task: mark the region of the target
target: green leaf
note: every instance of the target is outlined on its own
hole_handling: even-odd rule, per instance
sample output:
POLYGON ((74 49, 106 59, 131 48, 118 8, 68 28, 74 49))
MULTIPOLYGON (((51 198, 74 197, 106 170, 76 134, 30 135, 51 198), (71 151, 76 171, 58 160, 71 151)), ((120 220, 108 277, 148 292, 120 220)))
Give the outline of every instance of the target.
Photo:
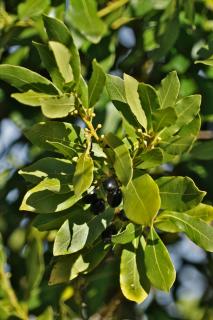
POLYGON ((206 192, 199 190, 194 183, 193 180, 188 177, 177 177, 172 176, 168 177, 163 177, 156 180, 158 186, 160 191, 161 203, 161 207, 162 209, 178 211, 185 211, 190 209, 198 205, 202 200, 206 193, 206 192))
POLYGON ((116 136, 111 133, 110 133, 105 136, 105 140, 106 144, 110 146, 112 148, 114 155, 114 159, 113 166, 115 170, 115 172, 120 182, 125 186, 127 186, 132 177, 133 173, 133 167, 132 160, 130 156, 129 151, 126 145, 116 136))
POLYGON ((113 101, 119 101, 125 103, 127 102, 125 91, 124 82, 121 78, 116 76, 110 75, 108 73, 106 80, 106 88, 110 98, 113 101))
MULTIPOLYGON (((199 205, 189 210, 184 212, 184 214, 186 214, 192 217, 192 218, 204 220, 206 222, 211 222, 213 219, 213 208, 212 206, 200 203, 199 205)), ((182 230, 172 221, 164 218, 164 215, 170 214, 179 214, 179 212, 171 211, 167 211, 167 210, 162 212, 157 218, 155 222, 155 225, 161 230, 168 232, 181 232, 182 230), (161 217, 162 214, 162 219, 161 217)))
POLYGON ((68 160, 49 157, 48 157, 41 159, 19 171, 19 175, 20 173, 25 179, 25 180, 30 182, 34 184, 36 184, 42 181, 43 179, 48 178, 52 179, 54 178, 58 180, 60 184, 60 190, 57 190, 57 192, 64 193, 69 192, 72 188, 72 180, 74 172, 74 169, 72 164, 73 163, 68 160))
POLYGON ((20 20, 24 20, 26 18, 32 18, 38 16, 40 16, 45 10, 48 6, 49 6, 50 2, 49 0, 27 0, 23 3, 20 3, 18 6, 18 15, 20 19, 20 20))
POLYGON ((54 213, 54 216, 52 213, 48 214, 38 214, 33 221, 33 226, 37 228, 39 231, 43 231, 58 230, 64 222, 66 220, 70 218, 70 216, 74 217, 77 215, 81 215, 82 213, 82 208, 80 207, 74 206, 73 205, 72 210, 65 210, 64 212, 54 213))
POLYGON ((93 176, 94 164, 92 158, 87 153, 83 153, 79 158, 76 166, 74 175, 73 180, 74 191, 77 196, 81 195, 84 192, 91 186, 93 180, 93 176))
POLYGON ((100 235, 105 229, 107 227, 113 216, 113 209, 109 209, 97 216, 93 215, 88 212, 83 212, 83 209, 80 215, 74 214, 74 216, 70 215, 69 219, 66 220, 58 231, 55 240, 54 244, 53 253, 56 256, 61 255, 65 255, 69 254, 74 253, 82 249, 86 246, 90 246, 100 235))
POLYGON ((125 124, 125 130, 127 126, 131 131, 135 132, 135 128, 139 127, 139 124, 131 110, 127 102, 125 91, 124 82, 120 77, 109 75, 107 75, 106 82, 106 88, 110 98, 112 101, 117 110, 121 113, 123 118, 124 118, 125 124))
POLYGON ((59 153, 63 155, 67 158, 72 160, 74 156, 75 157, 78 156, 78 151, 82 152, 80 151, 82 151, 80 147, 76 145, 70 142, 70 145, 72 146, 68 146, 62 143, 53 141, 46 140, 46 142, 54 147, 54 151, 59 153), (78 149, 80 148, 80 150, 78 149))
POLYGON ((26 267, 27 271, 26 278, 27 278, 28 290, 32 290, 33 288, 38 287, 42 279, 44 271, 44 267, 43 248, 43 244, 41 239, 39 236, 39 232, 34 229, 31 232, 31 238, 26 245, 25 251, 26 267))
POLYGON ((82 224, 75 224, 75 222, 72 226, 72 229, 70 229, 69 220, 66 220, 58 231, 55 239, 53 251, 54 256, 63 255, 72 253, 76 252, 80 250, 85 246, 87 239, 89 231, 89 228, 86 222, 82 224))
MULTIPOLYGON (((166 221, 163 217, 161 220, 161 215, 162 214, 158 215, 154 223, 154 226, 158 228, 160 230, 169 233, 178 233, 182 231, 177 227, 178 226, 171 221, 172 220, 166 219, 166 221)), ((163 213, 169 212, 171 211, 163 211, 163 213)))
POLYGON ((46 178, 37 185, 28 191, 25 195, 21 204, 20 209, 21 210, 29 211, 39 213, 46 213, 57 212, 65 210, 69 208, 75 204, 80 198, 76 196, 71 193, 59 194, 60 188, 60 183, 58 179, 50 179, 46 178))
POLYGON ((72 69, 70 65, 71 56, 71 52, 69 51, 67 47, 65 47, 62 43, 54 41, 49 41, 49 46, 51 49, 54 55, 57 66, 66 84, 72 81, 73 79, 73 74, 72 69))
POLYGON ((81 69, 80 59, 78 51, 74 43, 72 36, 70 32, 63 22, 55 18, 54 18, 47 16, 43 16, 44 24, 50 42, 51 41, 55 41, 60 43, 70 50, 71 58, 70 63, 72 70, 75 82, 78 84, 80 79, 81 69))
POLYGON ((97 60, 93 60, 93 72, 88 84, 89 102, 89 107, 93 107, 99 99, 100 96, 103 90, 105 84, 106 76, 101 66, 95 61, 97 60))
POLYGON ((175 110, 178 118, 177 119, 176 123, 175 123, 173 132, 178 130, 183 126, 191 122, 199 112, 200 108, 201 100, 201 96, 199 95, 193 95, 191 96, 185 97, 178 101, 176 105, 175 106, 175 110))
POLYGON ((38 92, 31 90, 29 90, 23 93, 15 93, 10 96, 15 99, 19 102, 26 105, 35 107, 41 105, 41 101, 44 99, 52 98, 53 96, 43 93, 38 92))
POLYGON ((136 118, 138 122, 142 125, 143 128, 147 129, 147 121, 145 113, 141 106, 139 97, 138 92, 138 84, 137 80, 130 76, 126 74, 124 74, 124 81, 125 93, 127 102, 130 107, 132 112, 136 118))
POLYGON ((133 243, 126 245, 122 251, 121 255, 120 272, 120 284, 123 295, 129 300, 134 301, 140 303, 144 301, 148 295, 150 289, 150 285, 145 273, 144 262, 144 254, 142 246, 137 238, 133 243))
POLYGON ((52 285, 61 283, 65 283, 76 278, 80 274, 86 274, 94 269, 104 258, 108 252, 110 248, 105 248, 103 243, 99 243, 92 248, 81 251, 81 253, 76 253, 69 255, 57 257, 57 259, 53 267, 50 277, 49 281, 49 285, 52 285))
POLYGON ((96 43, 100 41, 101 37, 105 34, 106 30, 106 26, 104 22, 98 17, 97 12, 96 5, 97 7, 96 1, 92 0, 70 0, 70 5, 68 11, 68 17, 71 24, 90 41, 96 43))
POLYGON ((203 141, 196 144, 191 151, 191 153, 190 153, 193 158, 201 160, 212 160, 213 158, 213 140, 209 140, 211 141, 203 141))
POLYGON ((173 107, 174 106, 178 96, 180 88, 180 84, 176 71, 171 71, 161 82, 161 86, 159 90, 158 89, 158 94, 160 102, 161 108, 173 107))
POLYGON ((48 71, 53 82, 60 90, 63 90, 64 82, 64 80, 59 70, 52 51, 50 49, 48 45, 35 42, 33 42, 33 44, 36 48, 39 54, 41 60, 44 66, 47 70, 48 71))
POLYGON ((1 65, 0 66, 0 79, 5 81, 7 82, 14 87, 23 92, 31 89, 31 90, 48 94, 59 94, 58 90, 51 81, 42 76, 37 73, 23 67, 12 65, 3 64, 1 65))
POLYGON ((177 116, 175 111, 172 107, 168 107, 163 109, 158 110, 153 113, 152 118, 154 132, 158 132, 165 128, 166 127, 168 127, 172 125, 176 122, 177 118, 177 116))
POLYGON ((160 108, 159 100, 157 94, 156 90, 150 85, 143 83, 139 83, 138 88, 138 92, 140 100, 140 102, 144 111, 146 115, 147 121, 147 127, 148 129, 152 129, 152 113, 156 111, 156 110, 160 108))
POLYGON ((170 154, 179 155, 184 152, 188 152, 192 147, 193 144, 196 139, 200 129, 201 124, 201 120, 199 115, 197 115, 190 123, 182 127, 180 131, 175 135, 171 136, 173 131, 173 127, 168 128, 168 131, 166 132, 167 128, 163 133, 164 137, 163 138, 160 142, 159 145, 160 147, 170 154), (170 128, 172 129, 170 132, 170 128))
POLYGON ((46 122, 41 122, 24 131, 25 136, 35 145, 39 146, 41 148, 51 151, 55 151, 55 147, 48 142, 57 142, 69 147, 74 145, 75 140, 79 141, 80 129, 71 125, 70 123, 61 122, 53 121, 50 121, 46 122))
POLYGON ((133 223, 129 223, 123 231, 115 235, 112 235, 112 239, 111 237, 112 243, 117 244, 125 244, 133 241, 136 237, 136 232, 135 225, 133 223))
POLYGON ((201 203, 199 205, 185 212, 184 213, 189 215, 195 218, 198 218, 203 220, 207 222, 211 222, 213 219, 213 206, 201 203))
POLYGON ((202 64, 210 66, 213 66, 213 55, 211 56, 207 59, 203 60, 199 60, 195 61, 195 64, 201 63, 202 64))
POLYGON ((152 285, 156 288, 160 290, 166 291, 168 292, 172 286, 175 280, 176 274, 175 269, 172 262, 168 252, 166 248, 153 227, 151 227, 149 233, 145 250, 145 263, 148 277, 152 285))
POLYGON ((89 99, 88 96, 88 87, 86 82, 83 77, 84 76, 80 76, 80 79, 79 84, 77 89, 78 97, 80 100, 83 106, 87 108, 89 103, 88 100, 89 99))
POLYGON ((105 257, 109 250, 109 248, 105 248, 104 244, 100 242, 95 245, 91 248, 80 254, 74 263, 71 268, 70 280, 72 280, 76 278, 79 274, 86 274, 93 270, 96 266, 100 264, 100 263, 105 257))
POLYGON ((41 108, 44 115, 49 118, 62 118, 67 116, 70 112, 75 110, 75 96, 70 94, 71 95, 66 94, 66 95, 54 97, 51 97, 46 99, 42 99, 41 102, 41 108))
POLYGON ((173 223, 183 232, 195 243, 207 251, 213 252, 213 227, 201 220, 191 216, 185 213, 175 212, 164 212, 160 215, 160 219, 164 219, 169 220, 173 223))
POLYGON ((71 267, 72 265, 75 261, 77 257, 77 255, 68 255, 66 256, 58 257, 54 264, 51 273, 50 278, 48 284, 50 285, 54 285, 62 283, 67 283, 69 280, 71 271, 71 267))
POLYGON ((134 178, 130 181, 127 187, 122 187, 124 206, 124 210, 128 218, 132 221, 139 224, 146 225, 151 225, 154 218, 158 212, 160 208, 160 196, 158 187, 154 180, 148 174, 144 174, 144 175, 134 178))
POLYGON ((161 165, 163 162, 163 153, 161 149, 159 148, 154 148, 154 149, 147 151, 146 152, 139 155, 136 160, 136 167, 140 169, 148 169, 161 165))

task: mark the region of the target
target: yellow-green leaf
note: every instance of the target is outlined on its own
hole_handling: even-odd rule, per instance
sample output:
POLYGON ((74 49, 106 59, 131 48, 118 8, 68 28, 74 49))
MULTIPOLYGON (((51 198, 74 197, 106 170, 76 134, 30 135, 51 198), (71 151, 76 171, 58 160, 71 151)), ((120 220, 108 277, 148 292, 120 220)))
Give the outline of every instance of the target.
POLYGON ((74 191, 76 195, 80 195, 84 192, 91 186, 93 179, 93 174, 94 166, 92 158, 88 155, 88 154, 84 153, 78 159, 74 175, 73 180, 74 191))
POLYGON ((173 284, 175 280, 176 274, 175 269, 172 262, 168 252, 166 248, 153 227, 151 227, 149 233, 145 250, 145 263, 148 277, 152 285, 157 289, 165 291, 169 291, 173 284))
POLYGON ((127 187, 122 188, 123 193, 124 209, 127 216, 130 220, 136 223, 144 225, 151 225, 154 218, 158 212, 160 208, 160 203, 161 203, 159 191, 158 186, 148 173, 143 175, 135 178, 130 181, 127 187))

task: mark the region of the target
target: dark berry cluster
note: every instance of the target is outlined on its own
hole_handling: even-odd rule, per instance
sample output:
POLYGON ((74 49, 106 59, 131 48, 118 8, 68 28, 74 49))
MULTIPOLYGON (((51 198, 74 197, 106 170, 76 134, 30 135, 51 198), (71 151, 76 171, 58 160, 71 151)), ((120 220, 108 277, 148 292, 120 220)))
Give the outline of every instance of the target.
POLYGON ((102 232, 101 236, 104 243, 110 243, 111 241, 112 236, 117 233, 116 227, 112 224, 110 225, 102 232))
POLYGON ((83 202, 87 204, 91 204, 90 208, 91 210, 94 214, 98 214, 104 211, 105 209, 105 202, 102 198, 98 198, 96 191, 96 189, 92 189, 94 190, 90 193, 89 193, 83 197, 83 202))
MULTIPOLYGON (((103 188, 104 189, 106 193, 107 201, 110 207, 114 208, 118 206, 121 203, 122 199, 122 193, 117 182, 114 177, 109 177, 102 182, 103 188)), ((104 199, 98 197, 96 188, 95 190, 94 188, 93 191, 85 195, 82 199, 84 203, 92 205, 90 207, 91 211, 95 214, 99 214, 105 210, 105 203, 104 199)))
POLYGON ((107 193, 107 201, 110 207, 114 208, 118 206, 119 206, 120 202, 121 204, 122 198, 122 193, 117 182, 114 177, 110 177, 103 181, 103 187, 104 189, 107 193))

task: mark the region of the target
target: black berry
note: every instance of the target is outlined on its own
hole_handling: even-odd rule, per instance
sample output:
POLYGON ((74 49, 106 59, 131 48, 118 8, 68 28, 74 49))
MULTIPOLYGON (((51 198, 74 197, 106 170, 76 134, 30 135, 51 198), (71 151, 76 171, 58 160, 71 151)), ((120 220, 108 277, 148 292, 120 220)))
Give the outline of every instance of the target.
POLYGON ((90 193, 85 195, 82 199, 82 201, 86 204, 91 204, 97 200, 98 198, 97 199, 97 195, 95 191, 95 190, 90 193))
POLYGON ((112 235, 116 234, 117 232, 117 231, 114 225, 112 225, 108 226, 102 233, 101 236, 104 243, 108 243, 112 241, 111 240, 112 235))
POLYGON ((110 207, 114 208, 118 206, 119 206, 120 202, 121 204, 122 198, 122 193, 120 189, 115 189, 114 191, 110 192, 108 192, 107 197, 107 201, 110 206, 110 207))
POLYGON ((115 190, 119 188, 118 184, 114 177, 111 177, 107 178, 107 179, 103 181, 103 187, 107 192, 115 190))
POLYGON ((95 214, 98 214, 104 211, 105 209, 105 201, 102 199, 96 199, 96 201, 92 202, 91 207, 90 206, 91 211, 95 214))

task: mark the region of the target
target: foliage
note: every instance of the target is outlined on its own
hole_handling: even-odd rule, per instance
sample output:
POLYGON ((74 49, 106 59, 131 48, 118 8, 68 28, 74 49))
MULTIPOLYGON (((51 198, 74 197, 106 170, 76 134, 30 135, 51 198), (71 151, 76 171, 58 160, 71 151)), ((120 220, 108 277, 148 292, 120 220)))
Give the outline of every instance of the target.
MULTIPOLYGON (((18 171, 26 181, 29 191, 24 191, 20 210, 26 212, 31 219, 27 232, 17 228, 27 240, 23 255, 26 261, 25 287, 27 298, 23 298, 23 303, 18 302, 4 271, 5 257, 2 252, 1 267, 1 278, 5 280, 1 295, 0 309, 4 320, 13 315, 22 319, 28 319, 28 310, 33 310, 43 318, 54 319, 53 311, 59 313, 62 319, 71 319, 81 312, 84 319, 96 312, 103 302, 98 303, 98 294, 103 301, 107 291, 100 288, 94 296, 92 290, 98 284, 94 276, 102 278, 102 285, 107 287, 114 278, 116 291, 119 278, 122 293, 127 300, 142 303, 153 288, 168 292, 174 283, 177 274, 163 237, 183 233, 197 245, 209 252, 213 251, 212 207, 206 203, 205 192, 200 190, 189 176, 165 172, 166 165, 176 166, 189 159, 211 159, 211 141, 193 144, 199 135, 201 124, 200 110, 201 96, 193 91, 192 79, 187 79, 192 87, 188 90, 183 87, 175 70, 180 54, 174 56, 163 67, 166 74, 151 84, 148 78, 151 69, 170 53, 183 27, 189 28, 195 22, 195 6, 183 1, 143 1, 118 1, 106 3, 102 1, 70 1, 66 11, 63 1, 36 1, 26 0, 17 6, 17 16, 8 13, 3 2, 1 3, 2 57, 0 72, 3 88, 14 87, 18 92, 12 91, 11 97, 16 100, 18 108, 29 108, 36 117, 24 131, 25 136, 37 148, 33 163, 18 171), (124 74, 122 78, 108 71, 116 64, 116 56, 114 34, 122 25, 133 22, 138 23, 142 18, 146 21, 138 27, 143 33, 143 49, 148 58, 140 75, 127 66, 137 66, 141 58, 140 42, 121 64, 124 74), (23 46, 5 59, 4 54, 5 47, 26 42, 33 37, 34 48, 30 47, 36 59, 41 59, 42 69, 36 68, 36 63, 29 68, 28 61, 31 57, 23 51, 23 46), (48 254, 54 256, 49 264, 49 286, 44 280, 43 288, 39 287, 47 264, 43 255, 43 243, 48 243, 48 254), (51 297, 46 297, 45 308, 39 303, 39 294, 44 295, 47 291, 51 297), (101 114, 108 111, 109 106, 116 117, 103 119, 101 114), (86 300, 89 309, 85 311, 82 306, 86 300), (17 34, 17 43, 11 40, 13 35, 17 34), (56 309, 52 301, 59 301, 56 309), (79 295, 83 286, 86 293, 79 295), (65 302, 71 299, 70 308, 65 302), (111 185, 105 183, 110 177, 111 185), (34 219, 29 212, 37 214, 34 219), (54 9, 54 18, 49 14, 54 9), (88 54, 88 61, 83 64, 88 54)), ((205 58, 202 49, 197 63, 211 64, 211 51, 205 58)), ((107 320, 111 311, 102 311, 107 320)), ((210 6, 206 1, 204 8, 210 6)), ((183 75, 185 71, 177 70, 183 75)))

